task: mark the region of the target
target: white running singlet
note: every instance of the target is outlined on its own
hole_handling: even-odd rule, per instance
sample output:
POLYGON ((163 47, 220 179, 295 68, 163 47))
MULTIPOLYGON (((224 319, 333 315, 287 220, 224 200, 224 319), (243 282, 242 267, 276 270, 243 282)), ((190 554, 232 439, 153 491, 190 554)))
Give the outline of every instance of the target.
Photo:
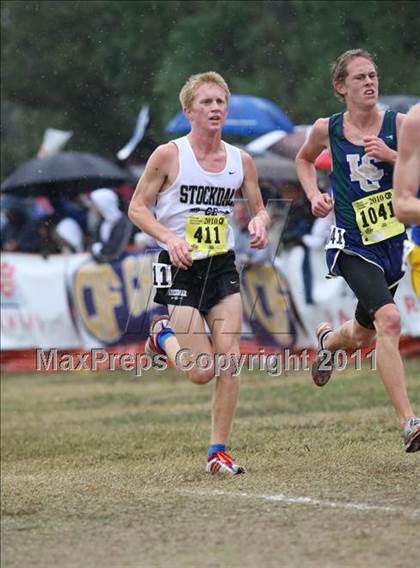
MULTIPOLYGON (((158 221, 164 225, 180 237, 187 240, 193 249, 192 259, 199 259, 224 253, 234 249, 234 238, 230 220, 233 211, 234 197, 238 189, 242 186, 244 176, 240 150, 222 140, 226 151, 226 164, 223 170, 219 172, 208 172, 200 166, 187 137, 185 136, 172 141, 178 148, 178 158, 179 168, 177 177, 172 186, 158 193, 155 208, 155 215, 158 221)), ((167 251, 167 246, 159 241, 160 246, 167 251)))

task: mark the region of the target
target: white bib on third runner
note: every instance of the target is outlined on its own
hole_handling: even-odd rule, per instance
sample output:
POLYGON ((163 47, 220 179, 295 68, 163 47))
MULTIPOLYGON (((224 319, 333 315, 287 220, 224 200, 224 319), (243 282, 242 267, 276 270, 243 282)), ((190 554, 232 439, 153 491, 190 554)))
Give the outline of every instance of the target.
MULTIPOLYGON (((177 177, 172 186, 158 194, 155 209, 155 214, 158 221, 182 238, 187 239, 193 248, 193 258, 203 258, 235 249, 233 231, 230 223, 234 202, 234 196, 243 183, 243 171, 241 155, 239 149, 223 141, 226 151, 226 161, 225 168, 219 172, 209 172, 203 169, 197 161, 187 136, 171 141, 178 146, 178 158, 179 168, 177 177), (222 216, 226 219, 224 223, 222 216)), ((163 249, 168 249, 164 243, 159 242, 163 249)))

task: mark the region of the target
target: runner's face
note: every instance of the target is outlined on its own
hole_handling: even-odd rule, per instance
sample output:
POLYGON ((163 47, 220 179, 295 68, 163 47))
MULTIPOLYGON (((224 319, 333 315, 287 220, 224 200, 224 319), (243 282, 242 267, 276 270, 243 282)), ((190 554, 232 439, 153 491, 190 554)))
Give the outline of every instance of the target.
POLYGON ((203 83, 197 90, 192 104, 190 109, 185 110, 185 114, 190 121, 193 127, 211 131, 216 131, 221 130, 225 121, 227 113, 227 105, 226 94, 224 90, 216 84, 208 83, 203 83))
POLYGON ((372 106, 376 105, 378 94, 378 76, 374 65, 370 60, 360 57, 350 61, 347 65, 347 70, 348 74, 343 83, 337 84, 337 89, 340 94, 344 95, 347 103, 351 103, 363 106, 372 106))

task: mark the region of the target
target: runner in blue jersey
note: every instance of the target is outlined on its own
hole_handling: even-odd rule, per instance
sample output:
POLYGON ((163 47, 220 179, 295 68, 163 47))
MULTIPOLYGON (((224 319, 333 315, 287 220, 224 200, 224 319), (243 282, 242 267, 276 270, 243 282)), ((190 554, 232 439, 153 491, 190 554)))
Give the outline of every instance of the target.
POLYGON ((401 319, 393 298, 399 281, 404 274, 401 270, 403 243, 406 237, 404 225, 395 216, 392 203, 393 169, 397 156, 397 140, 405 115, 380 110, 377 105, 378 93, 378 75, 373 57, 366 51, 358 49, 348 51, 339 56, 332 67, 332 80, 335 91, 346 106, 345 112, 317 120, 296 159, 296 166, 301 183, 310 202, 314 216, 324 217, 334 208, 335 219, 326 248, 329 277, 342 276, 354 292, 358 300, 354 318, 334 330, 329 323, 321 323, 317 330, 318 350, 312 369, 313 380, 319 386, 326 385, 331 375, 333 366, 326 364, 326 358, 339 349, 357 349, 371 345, 376 338, 376 353, 379 372, 403 429, 405 448, 408 453, 420 450, 420 419, 415 416, 408 397, 403 365, 399 350, 401 319), (329 148, 332 156, 331 181, 333 196, 318 191, 314 161, 325 148, 329 148))

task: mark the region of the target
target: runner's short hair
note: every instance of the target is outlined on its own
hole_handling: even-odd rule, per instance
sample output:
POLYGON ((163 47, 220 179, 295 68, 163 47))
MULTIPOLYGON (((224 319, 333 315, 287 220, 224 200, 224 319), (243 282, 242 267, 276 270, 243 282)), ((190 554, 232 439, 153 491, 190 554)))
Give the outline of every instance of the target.
POLYGON ((226 102, 229 100, 230 92, 228 85, 221 75, 213 71, 206 72, 197 74, 190 76, 182 88, 179 95, 179 99, 183 108, 190 109, 198 88, 203 84, 208 83, 216 84, 224 90, 226 95, 226 102))
POLYGON ((330 65, 331 77, 336 96, 341 100, 344 101, 344 97, 336 91, 335 86, 336 83, 343 83, 348 75, 347 66, 349 62, 356 58, 364 58, 372 62, 377 72, 377 67, 374 55, 363 49, 353 49, 345 52, 338 56, 334 62, 330 65))

